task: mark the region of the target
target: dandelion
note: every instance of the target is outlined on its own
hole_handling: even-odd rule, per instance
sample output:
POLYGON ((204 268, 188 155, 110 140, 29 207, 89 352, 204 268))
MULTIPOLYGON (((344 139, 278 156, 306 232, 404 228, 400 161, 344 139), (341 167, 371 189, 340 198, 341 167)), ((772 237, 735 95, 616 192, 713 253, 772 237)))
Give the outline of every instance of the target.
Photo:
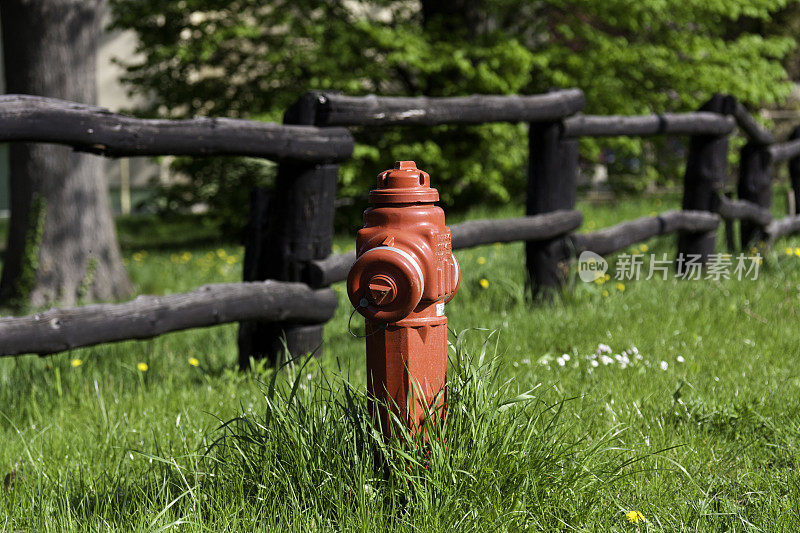
POLYGON ((668 364, 666 361, 661 361, 660 366, 660 367, 662 371, 666 371, 667 370, 669 365, 668 364))
POLYGON ((72 359, 71 363, 71 367, 76 368, 82 365, 83 363, 83 361, 81 359, 77 358, 76 359, 72 359))
POLYGON ((481 256, 480 255, 477 259, 477 263, 480 265, 484 265, 486 262, 486 261, 485 257, 481 256))
POLYGON ((489 282, 486 278, 482 278, 479 282, 479 284, 483 289, 487 289, 489 286, 489 282))
POLYGON ((604 297, 608 297, 609 295, 609 294, 608 290, 603 290, 602 295, 604 297))
POLYGON ((596 278, 594 279, 594 283, 600 285, 604 284, 606 280, 605 280, 604 276, 600 273, 598 273, 596 278))
POLYGON ((800 248, 795 248, 794 251, 795 256, 796 256, 800 257, 800 248))
POLYGON ((639 248, 639 251, 642 253, 648 252, 649 248, 646 244, 642 244, 639 248))
POLYGON ((604 274, 606 275, 604 277, 605 281, 609 281, 611 278, 612 277, 608 274, 604 274))
POLYGON ((149 368, 148 364, 144 362, 139 362, 137 365, 137 369, 141 372, 146 372, 149 368))
POLYGON ((194 357, 190 357, 189 359, 188 357, 188 363, 192 366, 196 367, 199 366, 200 363, 198 359, 194 357))
POLYGON ((644 516, 638 511, 633 510, 626 513, 625 516, 628 522, 636 524, 645 521, 644 516))
POLYGON ((625 286, 623 283, 617 283, 616 285, 616 289, 621 292, 624 292, 626 287, 625 286))
POLYGON ((793 255, 793 250, 791 247, 787 247, 785 250, 785 254, 789 256, 793 255))

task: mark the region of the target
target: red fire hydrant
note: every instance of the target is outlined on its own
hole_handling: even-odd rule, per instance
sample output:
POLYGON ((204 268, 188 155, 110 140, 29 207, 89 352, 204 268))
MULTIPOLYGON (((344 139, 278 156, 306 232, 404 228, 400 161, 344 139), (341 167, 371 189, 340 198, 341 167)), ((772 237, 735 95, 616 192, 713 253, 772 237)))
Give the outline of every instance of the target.
POLYGON ((418 169, 413 161, 400 161, 393 168, 378 175, 377 188, 370 192, 371 207, 364 212, 364 227, 357 234, 357 258, 348 275, 347 286, 349 298, 353 305, 366 319, 367 387, 372 400, 371 410, 387 436, 392 434, 387 405, 408 425, 411 436, 417 435, 426 418, 443 420, 447 378, 447 321, 444 305, 454 297, 459 285, 459 266, 451 250, 451 237, 442 209, 433 204, 439 200, 438 191, 431 187, 429 174, 418 169))

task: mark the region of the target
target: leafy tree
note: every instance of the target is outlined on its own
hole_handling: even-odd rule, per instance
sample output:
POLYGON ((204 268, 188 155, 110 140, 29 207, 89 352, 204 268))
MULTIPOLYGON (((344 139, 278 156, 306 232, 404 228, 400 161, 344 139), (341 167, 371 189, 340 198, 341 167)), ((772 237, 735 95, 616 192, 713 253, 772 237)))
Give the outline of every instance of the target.
MULTIPOLYGON (((338 90, 349 94, 432 95, 539 93, 554 87, 581 87, 587 95, 587 113, 639 113, 693 110, 713 92, 729 92, 752 106, 778 102, 791 88, 781 61, 795 46, 795 41, 764 24, 755 32, 735 29, 740 20, 767 21, 793 0, 547 0, 443 1, 423 0, 420 4, 397 0, 345 1, 276 0, 267 4, 256 0, 111 0, 116 28, 133 29, 139 35, 141 59, 128 65, 127 78, 133 88, 153 98, 144 113, 161 116, 222 115, 276 120, 292 101, 308 89, 338 90)), ((496 124, 476 127, 401 128, 357 131, 355 159, 343 166, 341 192, 345 196, 363 195, 376 173, 398 158, 412 158, 433 174, 445 202, 508 201, 519 197, 524 185, 527 144, 524 125, 496 124)), ((641 151, 641 142, 629 141, 616 145, 634 153, 641 151)), ((196 176, 210 177, 199 168, 203 162, 187 167, 196 176)), ((584 154, 594 158, 598 144, 588 142, 584 154)), ((250 179, 263 183, 269 180, 265 173, 250 179)), ((228 202, 222 190, 216 198, 228 202)), ((242 195, 242 186, 230 191, 242 195)))

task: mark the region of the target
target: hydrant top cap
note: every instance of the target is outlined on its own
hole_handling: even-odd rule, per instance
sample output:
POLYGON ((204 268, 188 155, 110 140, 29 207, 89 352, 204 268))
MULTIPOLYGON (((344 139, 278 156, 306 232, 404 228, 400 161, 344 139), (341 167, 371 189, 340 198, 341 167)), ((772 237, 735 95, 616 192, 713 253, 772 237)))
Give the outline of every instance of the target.
POLYGON ((413 203, 422 203, 435 202, 439 200, 438 190, 430 187, 430 178, 429 174, 417 168, 414 161, 398 161, 391 170, 384 171, 378 175, 376 189, 370 191, 370 201, 374 204, 413 203))

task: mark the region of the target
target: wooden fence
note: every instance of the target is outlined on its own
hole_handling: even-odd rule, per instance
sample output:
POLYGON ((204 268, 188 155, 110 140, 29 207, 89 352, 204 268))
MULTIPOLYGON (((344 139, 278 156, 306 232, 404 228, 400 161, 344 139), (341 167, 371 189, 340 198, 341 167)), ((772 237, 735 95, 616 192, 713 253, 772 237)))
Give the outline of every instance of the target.
POLYGON ((142 296, 131 302, 52 310, 30 316, 0 318, 0 355, 45 354, 112 341, 147 338, 172 331, 238 321, 240 364, 246 368, 251 356, 277 357, 284 344, 294 353, 312 351, 322 342, 322 325, 332 317, 337 300, 328 285, 345 279, 356 253, 330 255, 338 164, 352 155, 353 139, 347 126, 388 127, 523 121, 529 123, 529 157, 526 216, 512 219, 470 221, 451 226, 453 247, 458 249, 496 242, 526 241, 526 267, 534 293, 549 293, 565 283, 571 258, 587 249, 604 256, 658 235, 678 233, 678 253, 699 255, 704 262, 715 249, 719 224, 741 221, 741 246, 762 240, 770 244, 778 237, 800 230, 800 215, 774 220, 770 212, 774 164, 788 160, 795 204, 800 206, 800 125, 784 143, 757 124, 744 107, 731 96, 715 95, 696 112, 640 116, 595 116, 579 114, 586 101, 578 88, 530 96, 477 96, 446 98, 358 97, 310 91, 286 111, 283 125, 232 119, 148 120, 121 116, 99 108, 50 99, 16 95, 0 96, 0 141, 52 142, 111 157, 142 155, 246 155, 279 161, 275 189, 252 191, 242 283, 211 285, 183 294, 160 297, 142 296), (576 234, 583 217, 575 208, 579 137, 681 135, 690 136, 681 210, 633 220, 594 232, 576 234), (749 140, 740 153, 737 200, 726 197, 728 137, 737 127, 749 140))

